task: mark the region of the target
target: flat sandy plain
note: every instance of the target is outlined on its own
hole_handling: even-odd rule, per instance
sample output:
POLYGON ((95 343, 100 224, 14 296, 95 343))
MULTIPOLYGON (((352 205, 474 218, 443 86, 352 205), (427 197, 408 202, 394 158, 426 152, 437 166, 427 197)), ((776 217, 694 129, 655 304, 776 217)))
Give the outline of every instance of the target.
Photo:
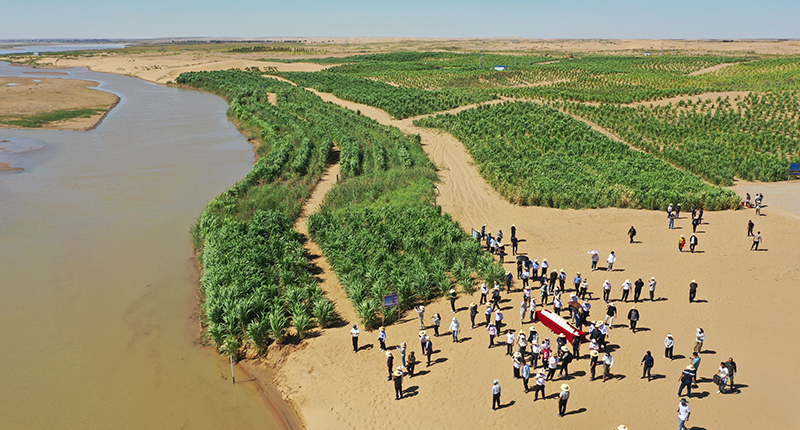
MULTIPOLYGON (((684 211, 673 230, 669 230, 665 212, 623 209, 569 210, 515 206, 505 201, 483 181, 461 143, 446 133, 413 127, 409 120, 397 121, 378 109, 322 95, 326 99, 359 111, 381 122, 421 135, 424 148, 441 172, 439 204, 468 230, 485 224, 490 232, 517 226, 521 252, 540 260, 547 258, 553 269, 565 269, 570 280, 579 270, 587 278, 594 297, 592 319, 600 319, 604 309, 599 285, 609 278, 620 314, 610 337, 616 361, 611 381, 589 381, 586 358, 570 365, 571 377, 548 382, 546 390, 551 398, 534 402, 532 393, 524 394, 521 381, 512 379, 511 361, 502 346, 487 349, 488 336, 483 324, 471 331, 466 306, 479 298, 459 295, 457 316, 462 326, 461 343, 452 343, 447 335, 434 339, 433 366, 418 365, 419 376, 405 380, 406 400, 394 401, 392 383, 386 380, 386 356, 377 349, 377 333, 362 331, 361 345, 368 346, 356 353, 351 352, 349 330, 357 317, 323 258, 313 261, 322 268, 323 286, 347 324, 326 330, 296 346, 272 347, 266 357, 243 363, 250 371, 273 377, 284 398, 297 407, 308 429, 386 429, 420 425, 433 428, 524 427, 612 429, 623 423, 631 429, 673 428, 677 423, 677 378, 691 356, 695 328, 704 327, 707 336, 698 377, 700 383, 690 399, 691 412, 690 429, 787 428, 797 426, 789 410, 800 403, 800 374, 794 365, 800 350, 794 339, 800 293, 796 288, 800 275, 795 249, 800 224, 793 201, 800 190, 800 182, 777 184, 740 184, 734 188, 738 193, 764 191, 766 207, 760 217, 751 210, 707 212, 698 231, 698 253, 679 252, 676 245, 679 235, 691 235, 690 219, 684 211), (619 302, 622 281, 657 278, 656 301, 639 303, 641 331, 634 334, 627 329, 625 316, 633 304, 619 302), (720 362, 733 356, 739 367, 736 393, 719 395, 711 379, 720 362), (613 249, 619 258, 613 272, 590 272, 588 250, 599 250, 603 259, 613 249), (565 418, 557 417, 557 401, 552 396, 565 381, 573 388, 565 418), (751 218, 765 237, 761 252, 751 251, 745 226, 751 218), (640 359, 648 349, 656 359, 653 382, 641 379, 640 359), (492 412, 490 389, 494 378, 503 386, 502 409, 492 412), (675 361, 663 359, 663 340, 668 332, 676 336, 675 361), (699 285, 697 303, 688 303, 688 284, 695 278, 699 285), (632 224, 639 233, 631 245, 625 233, 632 224)), ((245 55, 181 52, 170 56, 150 53, 57 61, 57 66, 88 66, 93 70, 134 75, 155 82, 166 82, 186 70, 212 70, 255 65, 290 70, 319 70, 317 65, 256 62, 245 55)), ((590 41, 430 40, 351 39, 330 55, 408 48, 433 49, 437 46, 458 46, 464 49, 511 49, 546 46, 585 52, 633 52, 660 47, 661 41, 590 41)), ((740 42, 664 41, 691 50, 800 54, 800 42, 744 41, 740 42)), ((412 310, 399 323, 387 328, 388 343, 392 348, 404 341, 421 359, 416 315, 412 310)), ((514 292, 504 295, 503 311, 510 328, 526 329, 534 324, 519 321, 518 307, 522 294, 517 283, 514 292)), ((435 311, 443 314, 443 334, 452 316, 447 301, 439 300, 426 307, 426 325, 435 311)), ((323 193, 318 190, 305 210, 312 213, 323 193)), ((332 166, 319 188, 330 186, 336 167, 332 166)), ((549 331, 537 324, 543 338, 549 331)), ((688 209, 692 202, 680 202, 688 209)))

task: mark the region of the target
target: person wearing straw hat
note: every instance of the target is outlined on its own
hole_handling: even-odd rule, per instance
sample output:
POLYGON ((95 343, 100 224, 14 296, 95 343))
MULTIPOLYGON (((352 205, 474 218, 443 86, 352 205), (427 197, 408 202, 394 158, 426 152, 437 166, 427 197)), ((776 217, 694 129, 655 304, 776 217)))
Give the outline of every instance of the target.
POLYGON ((608 279, 606 279, 603 284, 602 286, 603 290, 603 298, 604 302, 608 303, 610 299, 610 294, 612 287, 612 285, 608 279))
POLYGON ((378 336, 378 340, 380 344, 380 351, 382 352, 386 350, 386 347, 385 342, 386 338, 385 327, 380 327, 379 330, 378 336))
POLYGON ((492 390, 492 410, 496 410, 496 408, 500 408, 501 391, 501 387, 499 383, 499 380, 495 379, 493 383, 492 390))
POLYGON ((420 327, 420 330, 424 330, 426 328, 424 322, 424 307, 425 306, 421 305, 419 306, 414 308, 418 315, 420 327))
POLYGON ((698 286, 698 285, 695 279, 693 279, 689 285, 689 303, 692 303, 695 299, 698 286))
POLYGON ((628 430, 628 429, 625 425, 622 425, 618 426, 616 430, 628 430))
POLYGON ((360 332, 356 324, 354 324, 350 332, 351 333, 353 350, 354 353, 358 351, 358 339, 360 332))
POLYGON ((594 380, 596 376, 596 367, 598 362, 599 352, 596 350, 590 350, 590 363, 589 367, 590 371, 590 381, 594 380))
POLYGON ((631 283, 629 279, 626 279, 623 283, 621 287, 622 292, 622 296, 621 300, 627 303, 629 294, 631 289, 631 283))
POLYGON ((441 316, 439 313, 435 313, 432 319, 434 331, 434 336, 437 337, 439 336, 439 330, 441 323, 441 316))
POLYGON ((489 288, 487 287, 485 282, 481 284, 480 291, 480 297, 479 304, 481 305, 485 303, 487 303, 487 297, 489 292, 489 288))
POLYGON ((494 340, 497 335, 498 334, 497 329, 494 323, 489 323, 487 327, 487 328, 489 335, 489 344, 488 348, 492 348, 494 345, 494 340))
POLYGON ((580 286, 580 285, 582 281, 581 273, 577 271, 576 275, 573 280, 573 284, 576 292, 579 292, 580 286))
POLYGON ((400 343, 399 351, 400 351, 402 367, 406 367, 406 358, 407 346, 405 342, 400 343))
POLYGON ((614 359, 610 352, 606 352, 602 359, 604 367, 604 371, 603 382, 611 378, 611 370, 614 364, 614 359))
POLYGON ((422 355, 424 355, 425 351, 425 343, 427 342, 428 338, 426 332, 423 330, 419 332, 419 338, 421 346, 422 355))
POLYGON ((431 364, 431 358, 433 351, 432 343, 430 339, 428 338, 425 344, 425 354, 427 358, 427 366, 428 368, 431 364))
POLYGON ((702 352, 702 350, 705 338, 704 330, 701 328, 697 328, 696 333, 696 342, 693 351, 698 353, 702 352))
MULTIPOLYGON (((538 339, 535 341, 531 339, 529 342, 531 346, 531 352, 530 359, 532 368, 536 368, 538 364, 538 359, 541 352, 541 347, 538 343, 538 339)), ((530 336, 534 336, 531 333, 530 336)))
POLYGON ((558 397, 558 403, 559 417, 563 417, 566 413, 567 402, 570 396, 570 386, 567 384, 561 384, 561 391, 558 397))
POLYGON ((475 329, 475 319, 477 315, 478 311, 478 306, 475 302, 471 302, 469 306, 470 317, 471 323, 471 329, 475 329))
POLYGON ((665 346, 664 358, 669 358, 671 362, 673 359, 673 351, 675 342, 673 337, 671 333, 668 333, 667 337, 666 337, 664 342, 665 346))
POLYGON ((695 381, 696 377, 695 368, 691 365, 687 365, 679 377, 680 384, 677 396, 680 397, 683 390, 685 387, 687 390, 687 397, 691 397, 691 393, 692 385, 695 381))
POLYGON ((563 292, 565 288, 565 283, 567 275, 564 269, 562 267, 559 272, 558 277, 560 288, 563 292))
POLYGON ((561 352, 559 360, 561 364, 559 373, 559 377, 563 375, 569 376, 568 365, 572 360, 574 356, 570 351, 568 346, 562 346, 560 349, 561 352))
POLYGON ((679 430, 685 430, 686 428, 685 423, 688 422, 691 412, 688 404, 688 400, 684 398, 681 398, 678 410, 679 426, 679 430))
POLYGON ((557 370, 558 366, 558 359, 556 355, 557 354, 551 354, 548 360, 548 364, 547 365, 548 369, 547 378, 549 380, 553 380, 555 376, 555 371, 557 370))
POLYGON ((508 329, 506 333, 507 338, 506 341, 507 350, 506 355, 512 356, 513 350, 513 346, 515 342, 515 330, 513 329, 508 329))
POLYGON ((449 329, 450 329, 452 336, 452 340, 455 344, 459 342, 458 336, 460 329, 460 324, 455 316, 452 319, 449 329))
POLYGON ((518 352, 524 357, 525 351, 526 353, 527 343, 527 338, 526 336, 523 328, 520 328, 517 337, 518 352))
POLYGON ((408 372, 410 378, 414 376, 414 370, 417 363, 417 362, 414 351, 411 351, 409 354, 406 368, 408 372))
POLYGON ((535 384, 533 388, 535 398, 534 396, 534 401, 538 400, 539 393, 541 393, 544 400, 546 398, 545 394, 545 390, 546 378, 544 371, 539 371, 536 373, 535 384))
POLYGON ((394 380, 394 385, 396 400, 399 400, 403 398, 403 391, 402 387, 403 379, 403 373, 400 367, 393 372, 394 380))
POLYGON ((456 313, 455 303, 457 299, 457 294, 455 289, 451 289, 449 292, 449 296, 451 307, 451 313, 456 313))
POLYGON ((394 366, 393 367, 394 362, 394 358, 392 352, 390 351, 386 351, 385 353, 387 357, 388 377, 387 381, 388 380, 392 380, 392 374, 394 366))
POLYGON ((616 317, 617 313, 617 309, 613 301, 607 304, 607 310, 606 315, 604 321, 608 326, 610 328, 612 327, 615 316, 616 317))
POLYGON ((513 375, 514 379, 519 379, 520 377, 520 370, 522 366, 521 359, 522 355, 518 352, 514 352, 513 356, 512 357, 512 363, 513 375))

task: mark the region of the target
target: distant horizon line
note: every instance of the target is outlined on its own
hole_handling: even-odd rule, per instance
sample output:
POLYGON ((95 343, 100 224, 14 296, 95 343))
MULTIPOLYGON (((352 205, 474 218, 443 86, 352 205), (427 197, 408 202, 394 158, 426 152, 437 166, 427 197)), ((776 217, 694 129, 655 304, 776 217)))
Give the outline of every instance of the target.
POLYGON ((604 38, 600 37, 586 38, 567 38, 553 37, 549 38, 501 36, 493 37, 443 37, 381 36, 271 36, 241 37, 227 36, 223 37, 207 36, 178 36, 174 37, 113 38, 34 38, 0 39, 0 43, 60 42, 81 42, 85 43, 102 42, 124 42, 171 41, 200 41, 209 42, 213 41, 236 42, 301 42, 323 40, 347 40, 370 39, 401 40, 531 40, 576 40, 580 41, 603 40, 634 40, 694 41, 744 42, 751 41, 798 41, 800 38, 791 37, 787 38, 766 37, 744 38, 604 38))

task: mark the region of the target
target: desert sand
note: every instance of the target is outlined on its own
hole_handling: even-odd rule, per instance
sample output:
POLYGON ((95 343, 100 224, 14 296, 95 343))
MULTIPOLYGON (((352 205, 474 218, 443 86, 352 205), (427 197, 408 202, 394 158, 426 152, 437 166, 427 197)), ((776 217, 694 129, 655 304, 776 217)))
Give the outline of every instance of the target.
MULTIPOLYGON (((85 118, 78 118, 46 124, 40 128, 67 130, 88 130, 96 127, 113 107, 119 102, 119 98, 114 94, 89 88, 100 85, 96 82, 83 80, 67 79, 15 77, 0 77, 0 120, 16 120, 61 110, 96 109, 103 111, 85 118)), ((13 125, 4 124, 0 125, 7 128, 21 128, 13 125)))
MULTIPOLYGON (((407 132, 420 134, 424 148, 441 172, 439 204, 468 230, 485 224, 492 233, 516 223, 521 253, 540 260, 547 257, 552 269, 565 268, 569 280, 579 271, 587 278, 594 297, 592 319, 600 319, 604 310, 600 292, 600 283, 609 278, 620 315, 610 337, 616 362, 610 382, 587 380, 588 359, 571 364, 572 377, 547 383, 547 395, 552 396, 564 381, 573 387, 566 417, 558 418, 555 399, 533 402, 533 394, 524 394, 521 381, 512 379, 511 361, 503 347, 487 348, 488 337, 484 325, 470 331, 467 305, 479 297, 459 294, 457 317, 462 325, 461 343, 452 343, 447 335, 434 339, 433 366, 418 365, 419 376, 405 379, 406 399, 394 401, 392 383, 386 380, 386 356, 377 349, 377 333, 362 331, 360 352, 351 352, 349 329, 357 320, 353 309, 313 241, 308 244, 327 294, 335 303, 345 325, 324 330, 299 345, 273 346, 266 357, 246 362, 245 367, 263 377, 272 376, 284 397, 298 408, 308 429, 386 429, 417 425, 435 428, 466 428, 490 426, 612 429, 623 423, 632 429, 672 428, 676 423, 678 376, 690 359, 695 328, 704 327, 707 337, 698 378, 701 382, 689 402, 693 412, 689 424, 693 428, 785 428, 792 416, 785 413, 800 401, 794 389, 800 378, 793 365, 798 350, 791 330, 799 312, 793 305, 800 297, 794 286, 800 278, 800 269, 793 247, 800 225, 796 203, 797 181, 786 184, 739 184, 736 192, 764 192, 766 206, 760 218, 751 210, 707 212, 698 231, 698 253, 678 252, 677 237, 691 234, 690 220, 685 213, 669 231, 665 212, 624 209, 570 210, 515 206, 505 201, 483 181, 461 143, 447 133, 414 127, 409 120, 397 121, 378 109, 320 94, 324 98, 407 132), (656 301, 639 303, 641 331, 634 334, 627 330, 625 316, 633 303, 619 303, 621 282, 652 278, 657 278, 656 301), (720 362, 732 356, 738 364, 737 393, 717 394, 711 378, 720 362), (614 272, 590 272, 588 249, 601 252, 601 262, 612 249, 619 257, 614 272), (764 235, 763 251, 749 251, 751 240, 745 234, 749 218, 764 235), (652 383, 641 379, 640 359, 648 349, 656 358, 652 383), (503 388, 502 409, 492 412, 490 389, 493 379, 499 379, 503 388), (675 361, 662 359, 664 338, 668 332, 676 336, 675 361), (688 303, 688 284, 695 278, 699 285, 697 303, 688 303), (630 244, 626 233, 631 224, 638 230, 637 243, 630 244)), ((764 50, 781 49, 783 53, 800 53, 797 41, 707 42, 674 41, 699 49, 764 50)), ((416 314, 410 310, 400 322, 387 328, 390 349, 404 342, 421 358, 416 314)), ((132 72, 123 59, 90 59, 62 65, 89 65, 93 70, 133 74, 159 83, 170 79, 165 70, 132 72)), ((539 324, 519 323, 520 283, 511 294, 504 294, 503 311, 511 329, 537 327, 543 338, 550 332, 539 324)), ((571 41, 564 48, 653 49, 661 41, 571 41)), ((313 212, 335 177, 336 166, 331 166, 306 207, 306 214, 313 212)), ((435 311, 443 316, 443 334, 451 316, 446 299, 426 305, 426 325, 435 311)), ((464 41, 463 43, 507 45, 509 41, 464 41)), ((534 41, 543 48, 557 46, 560 41, 534 41)), ((175 67, 205 69, 199 62, 175 67)), ((452 42, 432 40, 414 43, 433 45, 452 42)), ((304 220, 300 218, 297 228, 302 231, 304 220)), ((215 62, 209 68, 225 68, 215 62)), ((686 210, 692 202, 681 202, 686 210)))

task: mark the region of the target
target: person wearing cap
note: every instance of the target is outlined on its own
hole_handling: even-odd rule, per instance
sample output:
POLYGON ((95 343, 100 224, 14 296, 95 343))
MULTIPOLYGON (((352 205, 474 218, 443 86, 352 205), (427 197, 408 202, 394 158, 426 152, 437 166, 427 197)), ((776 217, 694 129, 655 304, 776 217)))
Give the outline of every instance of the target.
POLYGON ((566 413, 567 402, 570 396, 570 386, 567 384, 561 384, 561 391, 558 397, 559 402, 558 403, 559 417, 563 417, 566 413))
POLYGON ((651 302, 655 301, 654 298, 655 288, 657 283, 654 277, 651 277, 651 279, 649 283, 649 293, 651 302))
POLYGON ((588 294, 588 278, 583 278, 579 286, 579 289, 577 293, 579 297, 583 300, 585 299, 586 294, 588 294))
POLYGON ((570 351, 568 346, 563 346, 560 348, 561 352, 559 360, 561 364, 559 375, 560 377, 564 375, 569 376, 568 365, 572 360, 574 356, 570 351))
POLYGON ((540 371, 536 373, 535 384, 533 389, 535 397, 534 396, 534 401, 538 400, 539 393, 541 393, 544 400, 546 398, 545 391, 546 377, 544 371, 540 371))
POLYGON ((704 330, 701 328, 697 328, 696 333, 696 342, 693 351, 698 353, 702 352, 702 350, 705 338, 704 330))
POLYGON ((674 221, 677 217, 677 214, 673 211, 668 214, 669 224, 668 229, 674 229, 674 221))
POLYGON ((609 280, 605 280, 602 286, 603 290, 603 298, 604 302, 608 303, 610 298, 610 294, 612 287, 612 286, 609 280))
POLYGON ((610 302, 607 306, 607 310, 604 322, 607 323, 610 329, 613 324, 614 318, 616 317, 617 313, 617 309, 614 303, 610 302))
POLYGON ((379 330, 378 336, 378 340, 380 344, 380 351, 382 352, 386 350, 386 347, 385 342, 386 338, 385 327, 380 327, 379 330))
POLYGON ((638 302, 644 285, 644 281, 640 278, 634 282, 634 303, 638 302))
POLYGON ((697 282, 693 279, 691 283, 689 285, 689 303, 692 303, 695 299, 698 286, 697 282))
POLYGON ((608 267, 607 266, 607 271, 613 271, 613 266, 616 261, 616 256, 614 252, 615 251, 611 251, 607 259, 608 267))
POLYGON ((523 362, 523 365, 521 371, 521 376, 523 380, 523 386, 526 394, 527 393, 529 392, 529 381, 531 374, 531 368, 528 364, 523 362))
POLYGON ((492 392, 492 410, 495 410, 496 408, 500 408, 501 391, 501 387, 499 383, 499 380, 495 379, 493 383, 492 392))
POLYGON ((636 327, 640 316, 639 312, 634 305, 629 311, 627 317, 629 320, 629 324, 630 328, 635 335, 636 332, 636 327))
POLYGON ((452 340, 455 344, 459 342, 458 336, 460 329, 460 324, 455 316, 452 319, 449 329, 450 329, 452 336, 452 340))
POLYGON ((437 337, 439 336, 439 330, 441 323, 441 317, 439 313, 435 313, 432 319, 434 331, 434 336, 437 337))
POLYGON ((684 369, 679 377, 680 384, 677 396, 680 397, 683 390, 685 387, 687 390, 687 397, 691 397, 692 384, 696 382, 696 375, 694 366, 690 364, 684 369))
POLYGON ((664 343, 665 347, 664 358, 669 358, 671 362, 673 359, 673 350, 675 342, 673 337, 670 332, 665 339, 664 343))
POLYGON ((627 280, 623 282, 621 288, 622 292, 622 296, 621 300, 622 300, 627 303, 631 287, 631 284, 629 279, 627 279, 627 280))
POLYGON ((478 311, 478 305, 474 302, 472 302, 469 306, 470 317, 471 323, 471 329, 475 329, 475 319, 477 315, 478 311))
POLYGON ((598 361, 599 356, 599 352, 596 350, 590 350, 590 361, 589 365, 590 373, 590 381, 594 381, 596 374, 596 368, 598 361))
POLYGON ((393 372, 394 380, 394 385, 396 400, 399 400, 403 398, 403 391, 402 387, 403 379, 403 372, 399 368, 393 372))
POLYGON ((489 344, 488 348, 489 348, 493 347, 494 343, 494 339, 497 335, 498 334, 497 329, 494 323, 489 323, 487 327, 487 328, 489 335, 489 344))
POLYGON ((602 359, 604 367, 604 371, 603 382, 611 378, 611 370, 614 364, 614 359, 610 352, 606 352, 602 359))
POLYGON ((522 355, 518 352, 514 352, 512 356, 512 363, 513 375, 514 379, 519 379, 520 377, 520 370, 522 366, 522 364, 520 360, 522 355))
POLYGON ((414 308, 418 315, 420 327, 420 330, 424 330, 426 328, 424 324, 424 306, 420 305, 420 306, 414 308))
POLYGON ((482 304, 487 303, 487 297, 489 290, 485 283, 482 283, 480 289, 480 296, 479 305, 484 305, 482 304))
POLYGON ((351 334, 352 339, 353 351, 354 353, 358 351, 358 337, 360 333, 359 328, 358 330, 357 325, 354 324, 350 332, 351 334))
POLYGON ((688 422, 691 412, 688 404, 688 400, 684 398, 681 398, 678 410, 679 426, 679 430, 683 430, 687 429, 684 423, 688 422))
POLYGON ((411 351, 409 354, 406 368, 408 372, 410 378, 414 376, 414 370, 417 363, 417 362, 414 351, 411 351))
POLYGON ((649 383, 651 380, 651 370, 654 365, 654 359, 651 354, 651 351, 647 351, 640 364, 643 366, 643 371, 642 380, 646 375, 649 383))
POLYGON ((449 293, 450 293, 449 297, 451 306, 451 313, 456 313, 455 303, 457 298, 457 294, 455 289, 451 289, 449 293))
POLYGON ((388 351, 385 352, 385 353, 387 357, 388 377, 387 381, 388 380, 392 380, 392 374, 394 366, 393 367, 394 362, 394 358, 392 352, 388 351))

